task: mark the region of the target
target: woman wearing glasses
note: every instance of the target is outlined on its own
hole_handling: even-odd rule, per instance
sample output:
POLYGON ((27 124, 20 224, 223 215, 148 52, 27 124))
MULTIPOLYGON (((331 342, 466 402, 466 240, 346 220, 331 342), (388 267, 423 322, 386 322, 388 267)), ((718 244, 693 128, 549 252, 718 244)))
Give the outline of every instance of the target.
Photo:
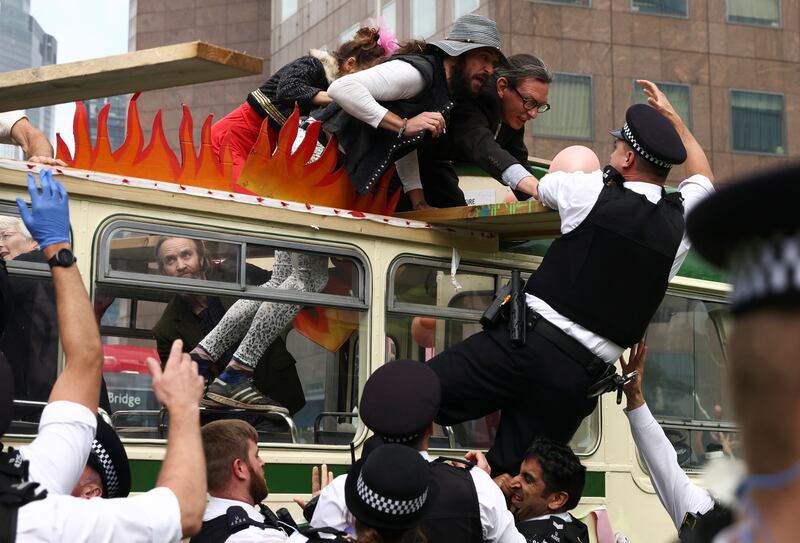
MULTIPOLYGON (((524 166, 527 162, 528 152, 524 142, 525 124, 550 108, 547 102, 549 87, 554 75, 541 59, 529 54, 518 54, 508 58, 506 64, 497 68, 493 78, 488 81, 476 99, 459 102, 453 110, 446 139, 441 137, 420 149, 421 175, 426 202, 433 207, 450 207, 466 205, 452 162, 457 161, 474 163, 500 182, 514 189, 522 179, 532 175, 524 166)), ((529 197, 520 193, 520 197, 529 197)))

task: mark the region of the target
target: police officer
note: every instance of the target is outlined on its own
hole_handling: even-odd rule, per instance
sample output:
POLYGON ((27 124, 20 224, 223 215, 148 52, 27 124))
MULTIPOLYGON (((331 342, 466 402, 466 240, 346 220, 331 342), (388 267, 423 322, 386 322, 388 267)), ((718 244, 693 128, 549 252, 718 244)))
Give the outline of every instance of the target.
POLYGON ((796 164, 752 174, 728 186, 702 204, 688 217, 687 230, 698 252, 710 262, 727 270, 732 280, 731 310, 735 324, 730 334, 728 353, 730 392, 741 433, 742 445, 748 473, 738 492, 744 514, 738 525, 713 541, 761 541, 788 542, 798 540, 797 513, 800 509, 800 215, 796 210, 800 194, 800 165, 796 164))
MULTIPOLYGON (((430 464, 430 505, 421 525, 428 541, 440 543, 501 542, 523 542, 523 538, 515 528, 513 517, 507 508, 503 494, 487 473, 478 468, 464 469, 455 467, 438 459, 434 461, 427 453, 428 443, 433 431, 433 419, 439 408, 440 396, 440 383, 435 373, 422 362, 407 360, 396 360, 383 365, 371 375, 364 387, 358 412, 365 425, 387 443, 402 444, 417 450, 430 464)), ((353 533, 354 520, 347 508, 345 500, 345 476, 340 476, 322 490, 310 525, 316 527, 326 526, 353 533)))
POLYGON ((690 247, 684 236, 684 213, 713 191, 710 167, 703 151, 661 91, 652 82, 640 81, 649 97, 649 104, 629 107, 623 129, 611 132, 615 139, 609 169, 587 173, 554 172, 537 181, 527 177, 517 186, 560 214, 562 236, 552 244, 538 270, 524 286, 527 309, 527 331, 519 331, 525 345, 513 344, 506 327, 497 325, 474 335, 435 357, 429 363, 442 382, 442 405, 435 422, 451 426, 503 409, 494 445, 487 456, 494 475, 517 472, 524 452, 535 436, 543 435, 567 443, 582 422, 595 408, 598 400, 586 397, 590 387, 608 373, 623 350, 639 341, 663 297, 670 278, 676 274, 690 247), (688 178, 679 185, 679 192, 668 196, 663 187, 672 166, 684 162, 688 178))
POLYGON ((95 497, 109 498, 126 497, 130 493, 131 479, 130 467, 127 454, 122 443, 113 427, 105 421, 102 415, 98 414, 96 435, 92 443, 87 462, 82 473, 70 495, 89 499, 95 497))

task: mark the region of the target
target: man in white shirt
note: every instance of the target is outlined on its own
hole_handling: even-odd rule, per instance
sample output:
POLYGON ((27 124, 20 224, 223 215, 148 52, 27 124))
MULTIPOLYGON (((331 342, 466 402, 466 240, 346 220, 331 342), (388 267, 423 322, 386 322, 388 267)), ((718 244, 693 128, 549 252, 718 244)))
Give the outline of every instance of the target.
MULTIPOLYGON (((22 468, 20 475, 27 493, 25 504, 15 511, 3 510, 16 517, 16 541, 89 542, 134 541, 176 541, 199 530, 204 506, 205 481, 203 457, 199 430, 199 403, 204 384, 188 355, 182 355, 180 342, 175 342, 164 371, 155 360, 147 360, 156 396, 170 413, 167 453, 154 490, 133 498, 86 500, 68 495, 82 473, 95 432, 103 357, 98 327, 69 243, 69 210, 66 192, 48 170, 40 174, 41 192, 29 173, 30 212, 21 198, 17 201, 23 221, 41 247, 51 267, 57 308, 60 337, 67 364, 54 385, 48 403, 42 414, 37 438, 13 457, 14 463, 22 468)), ((12 417, 12 394, 0 394, 0 431, 5 432, 12 417)), ((0 286, 5 286, 7 276, 3 268, 0 272, 0 286)), ((3 378, 3 386, 7 388, 9 379, 3 378)))
POLYGON ((649 97, 650 106, 640 104, 629 107, 623 129, 611 132, 615 139, 609 167, 604 172, 550 173, 538 181, 533 177, 522 179, 517 186, 561 214, 561 237, 554 241, 537 270, 524 287, 527 306, 527 330, 519 330, 526 344, 512 343, 506 326, 496 325, 474 335, 430 360, 429 365, 437 372, 442 384, 442 406, 435 422, 449 426, 478 418, 502 408, 502 416, 493 448, 486 454, 494 475, 517 473, 523 453, 535 437, 544 436, 567 443, 582 422, 596 407, 597 399, 588 397, 590 387, 614 374, 613 364, 625 348, 638 342, 663 298, 669 281, 677 272, 690 247, 684 231, 684 214, 712 191, 710 166, 702 149, 655 83, 640 81, 649 97), (680 184, 679 193, 667 194, 663 186, 672 165, 684 163, 689 178, 680 184))
POLYGON ((53 148, 46 136, 31 124, 23 111, 11 111, 7 112, 0 112, 0 143, 18 145, 22 148, 28 161, 55 166, 66 166, 65 162, 53 158, 53 148))
POLYGON ((209 498, 204 516, 202 530, 191 539, 191 543, 243 543, 247 542, 278 543, 286 541, 288 536, 270 520, 265 525, 265 516, 255 508, 268 496, 268 489, 263 470, 264 461, 258 456, 258 433, 249 423, 234 419, 214 421, 202 426, 202 436, 204 453, 207 460, 207 475, 209 498))
MULTIPOLYGON (((459 543, 484 542, 521 543, 525 540, 515 528, 513 516, 507 508, 503 493, 486 472, 481 468, 461 469, 431 458, 427 452, 429 440, 433 432, 433 418, 439 407, 440 386, 436 375, 423 363, 411 360, 396 360, 381 366, 370 377, 364 387, 359 407, 359 413, 364 424, 388 443, 400 443, 416 449, 430 464, 431 503, 420 527, 430 541, 438 543, 459 543)), ((310 524, 315 528, 328 527, 354 534, 354 518, 347 509, 345 498, 345 475, 336 478, 322 490, 310 524)))

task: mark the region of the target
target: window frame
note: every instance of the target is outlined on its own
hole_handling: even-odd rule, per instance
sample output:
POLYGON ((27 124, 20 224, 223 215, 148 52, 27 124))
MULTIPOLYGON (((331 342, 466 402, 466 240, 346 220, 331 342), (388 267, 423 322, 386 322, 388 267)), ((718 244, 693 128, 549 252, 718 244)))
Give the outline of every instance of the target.
POLYGON ((95 250, 92 256, 98 258, 94 279, 97 286, 168 287, 172 292, 198 293, 237 296, 252 299, 366 311, 369 310, 370 288, 367 284, 368 260, 364 253, 353 248, 298 242, 272 237, 256 237, 251 234, 239 233, 233 229, 222 232, 195 227, 171 226, 156 222, 147 222, 126 217, 111 217, 99 226, 95 235, 95 250), (111 270, 109 243, 114 233, 122 230, 136 231, 220 242, 240 246, 239 283, 191 279, 154 275, 147 278, 141 273, 111 270), (296 292, 277 289, 267 289, 260 286, 246 285, 246 248, 248 243, 285 250, 346 257, 353 261, 359 277, 359 293, 352 297, 319 293, 296 292))
POLYGON ((690 5, 689 0, 685 0, 686 4, 686 15, 677 15, 666 13, 660 13, 642 12, 637 9, 634 9, 634 2, 637 0, 630 0, 630 10, 632 14, 639 15, 647 16, 664 17, 669 17, 674 19, 678 19, 687 20, 690 18, 690 5))
POLYGON ((786 113, 786 94, 782 92, 756 90, 739 88, 728 88, 728 94, 729 104, 728 102, 730 134, 730 149, 732 153, 736 153, 761 156, 780 157, 788 157, 788 125, 786 113), (742 150, 734 148, 734 143, 735 137, 734 133, 733 112, 733 93, 735 92, 776 96, 780 96, 782 104, 781 111, 783 147, 785 152, 781 153, 775 153, 762 151, 742 150))
POLYGON ((731 20, 730 7, 730 0, 725 0, 725 20, 726 24, 743 25, 757 28, 772 29, 776 30, 784 28, 783 21, 783 4, 782 0, 777 0, 778 4, 778 20, 775 25, 769 24, 763 24, 741 21, 731 20))
POLYGON ((572 7, 584 9, 591 9, 592 5, 592 0, 588 0, 588 5, 575 4, 568 2, 556 0, 528 0, 533 3, 537 3, 553 5, 565 7, 572 7))
MULTIPOLYGON (((392 260, 387 271, 387 285, 384 315, 384 325, 393 316, 421 316, 445 319, 453 319, 478 322, 484 311, 459 309, 447 307, 436 310, 436 306, 431 306, 420 304, 402 303, 398 304, 394 302, 395 275, 400 266, 408 264, 432 267, 449 271, 451 262, 444 257, 423 256, 406 253, 401 253, 392 260)), ((458 272, 476 272, 483 275, 496 275, 500 273, 510 273, 514 269, 520 269, 521 273, 535 274, 535 267, 539 263, 532 262, 530 267, 508 266, 488 266, 477 263, 461 262, 458 267, 458 272)), ((590 457, 598 451, 603 439, 603 416, 602 401, 598 401, 597 407, 593 413, 597 413, 597 438, 589 450, 574 453, 580 457, 590 457)), ((503 285, 495 277, 495 294, 503 285)), ((454 451, 467 451, 461 448, 452 449, 448 448, 443 450, 454 451)), ((386 349, 383 351, 383 363, 386 364, 386 349)))
MULTIPOLYGON (((594 116, 595 112, 594 103, 595 105, 593 78, 593 74, 586 74, 573 72, 553 71, 554 79, 554 83, 556 83, 559 75, 574 76, 588 78, 589 82, 590 98, 589 110, 590 124, 590 135, 587 137, 579 137, 557 136, 539 133, 534 129, 532 132, 534 138, 541 138, 571 141, 594 141, 595 137, 595 120, 594 116)), ((552 95, 551 93, 548 100, 552 102, 552 95)), ((550 83, 551 92, 553 88, 553 83, 550 83)))

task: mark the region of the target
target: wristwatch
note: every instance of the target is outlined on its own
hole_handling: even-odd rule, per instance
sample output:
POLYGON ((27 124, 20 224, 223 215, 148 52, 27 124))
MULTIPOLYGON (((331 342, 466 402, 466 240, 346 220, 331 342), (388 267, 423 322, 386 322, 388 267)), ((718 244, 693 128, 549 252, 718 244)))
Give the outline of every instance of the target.
POLYGON ((48 263, 51 269, 56 266, 65 267, 69 267, 73 265, 76 261, 75 257, 71 250, 65 248, 59 250, 55 255, 48 260, 48 263))

